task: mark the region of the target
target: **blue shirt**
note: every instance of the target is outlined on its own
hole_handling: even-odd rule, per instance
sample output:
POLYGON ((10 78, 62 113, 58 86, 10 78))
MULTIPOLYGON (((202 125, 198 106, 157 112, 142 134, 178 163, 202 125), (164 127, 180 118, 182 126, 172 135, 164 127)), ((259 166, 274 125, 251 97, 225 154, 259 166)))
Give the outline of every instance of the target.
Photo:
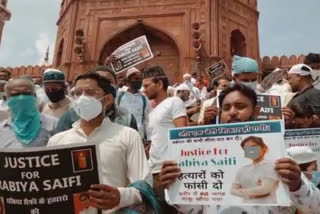
POLYGON ((21 142, 17 139, 15 134, 13 131, 12 123, 11 119, 5 120, 0 123, 0 148, 15 149, 19 149, 37 147, 43 147, 47 145, 48 141, 51 136, 54 129, 58 121, 50 117, 44 115, 40 115, 41 124, 41 128, 36 138, 29 143, 30 144, 25 144, 21 142))

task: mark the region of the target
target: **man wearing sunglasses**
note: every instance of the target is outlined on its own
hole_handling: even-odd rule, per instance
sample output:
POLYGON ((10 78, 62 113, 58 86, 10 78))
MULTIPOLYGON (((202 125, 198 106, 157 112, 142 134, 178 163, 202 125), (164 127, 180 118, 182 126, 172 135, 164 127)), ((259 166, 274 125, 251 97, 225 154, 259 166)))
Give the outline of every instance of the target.
POLYGON ((1 122, 0 125, 0 148, 15 148, 36 147, 41 147, 46 145, 57 122, 57 120, 51 117, 40 114, 38 110, 35 92, 35 88, 33 82, 25 78, 10 79, 5 87, 5 94, 10 113, 10 118, 1 122))

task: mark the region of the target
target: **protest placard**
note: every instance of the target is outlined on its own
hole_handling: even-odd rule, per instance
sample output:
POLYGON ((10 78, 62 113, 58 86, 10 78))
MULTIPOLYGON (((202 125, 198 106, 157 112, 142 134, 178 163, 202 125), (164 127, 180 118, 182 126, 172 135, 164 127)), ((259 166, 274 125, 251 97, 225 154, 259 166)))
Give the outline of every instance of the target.
MULTIPOLYGON (((262 94, 257 94, 257 104, 260 108, 260 112, 256 120, 278 120, 282 119, 282 114, 281 107, 282 109, 281 102, 281 96, 262 94)), ((219 114, 216 118, 216 124, 220 124, 220 119, 219 114)), ((213 104, 217 105, 218 108, 220 108, 219 103, 220 102, 216 102, 213 104)))
POLYGON ((92 210, 96 213, 101 213, 90 205, 88 193, 87 192, 92 184, 99 184, 99 167, 98 163, 99 157, 96 155, 99 154, 95 145, 59 147, 52 149, 19 151, 7 150, 0 151, 0 198, 3 204, 5 210, 3 214, 7 213, 36 214, 55 214, 58 212, 63 213, 78 214, 84 210, 92 210))
POLYGON ((169 141, 168 156, 169 160, 176 160, 181 170, 181 174, 173 185, 170 186, 166 195, 170 204, 192 204, 205 205, 216 204, 233 206, 240 205, 288 206, 290 202, 286 186, 282 183, 280 178, 274 169, 275 160, 285 156, 283 124, 281 121, 263 121, 257 122, 241 123, 179 128, 170 130, 169 141), (270 184, 267 188, 261 184, 266 182, 270 184))
POLYGON ((222 60, 205 69, 211 79, 212 80, 213 80, 221 76, 226 73, 227 73, 228 70, 226 65, 224 61, 222 60))
POLYGON ((263 94, 257 94, 257 99, 258 105, 260 108, 260 113, 257 119, 258 120, 277 120, 282 119, 281 102, 281 97, 279 96, 263 94))
POLYGON ((146 36, 141 36, 121 46, 111 54, 117 57, 116 61, 111 63, 111 65, 113 69, 116 73, 119 73, 125 71, 131 67, 153 58, 153 54, 148 43, 146 36))
POLYGON ((261 85, 260 85, 264 91, 265 91, 269 90, 272 86, 272 85, 286 77, 287 73, 287 70, 283 69, 279 69, 271 73, 266 77, 264 79, 261 83, 261 85))
POLYGON ((314 152, 319 155, 318 162, 318 166, 320 166, 320 128, 313 128, 309 129, 298 129, 286 130, 285 133, 285 147, 288 148, 297 146, 299 147, 303 146, 307 146, 311 148, 313 152, 314 152))

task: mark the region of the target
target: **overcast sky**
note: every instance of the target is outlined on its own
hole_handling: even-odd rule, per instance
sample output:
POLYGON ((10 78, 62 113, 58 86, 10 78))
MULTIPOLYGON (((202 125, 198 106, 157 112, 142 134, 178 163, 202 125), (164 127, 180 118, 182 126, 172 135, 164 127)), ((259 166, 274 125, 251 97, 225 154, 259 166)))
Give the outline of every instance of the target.
MULTIPOLYGON (((306 54, 310 52, 320 52, 320 30, 319 25, 320 15, 319 11, 320 5, 320 0, 258 0, 260 15, 259 25, 260 43, 260 56, 266 56, 300 54, 306 54)), ((0 50, 0 66, 14 66, 42 64, 47 47, 50 46, 50 60, 52 60, 53 51, 57 29, 56 24, 59 11, 60 0, 8 0, 8 6, 12 13, 12 17, 10 21, 6 23, 3 34, 0 50)))

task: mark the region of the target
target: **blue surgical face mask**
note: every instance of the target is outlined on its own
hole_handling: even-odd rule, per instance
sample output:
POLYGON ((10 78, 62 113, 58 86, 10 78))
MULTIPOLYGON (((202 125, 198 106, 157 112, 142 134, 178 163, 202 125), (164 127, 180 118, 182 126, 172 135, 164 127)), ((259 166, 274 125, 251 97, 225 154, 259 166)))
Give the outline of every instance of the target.
POLYGON ((312 177, 311 182, 316 186, 318 186, 320 183, 320 172, 318 171, 313 171, 312 173, 312 177))
POLYGON ((28 144, 37 137, 41 127, 40 120, 40 114, 37 108, 37 102, 35 96, 29 95, 17 95, 19 96, 8 97, 8 105, 10 109, 12 120, 12 124, 13 130, 18 140, 25 144, 28 144))

